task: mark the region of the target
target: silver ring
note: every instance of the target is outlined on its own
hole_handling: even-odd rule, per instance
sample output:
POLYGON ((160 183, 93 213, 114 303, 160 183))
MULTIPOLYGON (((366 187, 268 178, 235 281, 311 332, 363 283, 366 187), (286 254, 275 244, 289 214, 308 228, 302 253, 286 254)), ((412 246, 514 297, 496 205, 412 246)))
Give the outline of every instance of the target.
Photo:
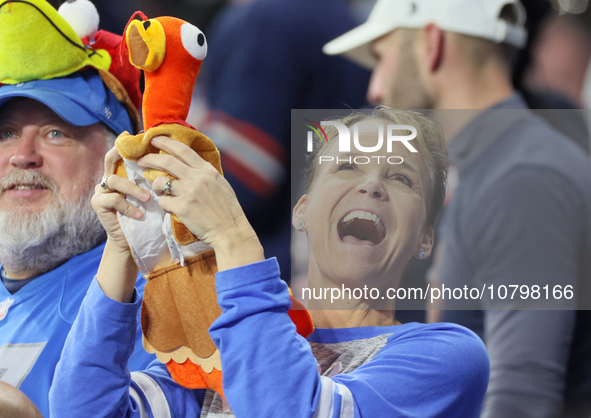
POLYGON ((171 184, 172 180, 168 180, 165 184, 164 188, 164 192, 165 194, 170 196, 171 194, 171 184))
POLYGON ((108 175, 103 178, 100 183, 101 188, 107 192, 111 192, 112 190, 108 187, 107 183, 110 176, 111 175, 108 175))

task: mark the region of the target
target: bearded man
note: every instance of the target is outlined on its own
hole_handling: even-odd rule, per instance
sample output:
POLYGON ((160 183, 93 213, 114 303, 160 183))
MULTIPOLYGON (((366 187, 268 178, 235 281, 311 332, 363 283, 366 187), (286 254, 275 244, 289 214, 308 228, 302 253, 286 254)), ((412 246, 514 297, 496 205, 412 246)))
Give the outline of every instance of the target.
MULTIPOLYGON (((19 389, 32 400, 44 416, 48 416, 48 395, 54 372, 66 337, 100 262, 106 236, 90 204, 96 185, 102 179, 104 155, 114 144, 116 134, 126 131, 133 132, 132 120, 126 109, 105 85, 97 72, 91 69, 65 77, 48 80, 39 80, 0 87, 0 259, 1 263, 0 304, 0 380, 19 389)), ((135 337, 136 348, 130 364, 131 369, 142 369, 154 358, 141 348, 141 331, 135 337)), ((137 284, 139 295, 143 292, 144 280, 140 278, 137 284)))

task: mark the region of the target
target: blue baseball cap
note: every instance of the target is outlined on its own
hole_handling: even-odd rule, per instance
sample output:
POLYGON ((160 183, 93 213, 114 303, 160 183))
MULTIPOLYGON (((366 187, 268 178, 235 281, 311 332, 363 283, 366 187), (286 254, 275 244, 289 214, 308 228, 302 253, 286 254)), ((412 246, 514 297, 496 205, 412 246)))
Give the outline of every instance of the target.
POLYGON ((51 109, 66 122, 74 126, 88 126, 100 122, 105 124, 118 135, 124 131, 133 132, 133 124, 125 107, 104 84, 99 74, 94 70, 86 70, 63 77, 46 80, 35 80, 22 83, 0 86, 0 107, 13 98, 22 97, 33 99, 42 103, 51 109))

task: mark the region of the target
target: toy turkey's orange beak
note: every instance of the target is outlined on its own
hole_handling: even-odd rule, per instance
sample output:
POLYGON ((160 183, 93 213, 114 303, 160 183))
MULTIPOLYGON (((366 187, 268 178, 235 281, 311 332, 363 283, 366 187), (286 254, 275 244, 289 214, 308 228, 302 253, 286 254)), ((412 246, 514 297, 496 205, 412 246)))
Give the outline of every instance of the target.
POLYGON ((126 42, 129 50, 129 58, 131 63, 136 67, 142 70, 150 72, 154 71, 159 68, 164 59, 166 51, 166 37, 164 29, 161 23, 157 20, 153 19, 143 21, 141 20, 134 20, 130 22, 126 30, 125 35, 126 42))

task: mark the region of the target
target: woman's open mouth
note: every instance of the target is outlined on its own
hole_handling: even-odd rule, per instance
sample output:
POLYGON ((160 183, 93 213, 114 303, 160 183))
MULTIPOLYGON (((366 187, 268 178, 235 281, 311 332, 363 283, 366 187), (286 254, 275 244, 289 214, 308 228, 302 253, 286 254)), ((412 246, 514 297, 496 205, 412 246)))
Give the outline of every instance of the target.
POLYGON ((337 228, 341 241, 346 237, 350 236, 360 241, 367 241, 377 245, 382 242, 386 235, 386 229, 381 220, 376 214, 362 210, 353 210, 345 215, 338 223, 337 228))

